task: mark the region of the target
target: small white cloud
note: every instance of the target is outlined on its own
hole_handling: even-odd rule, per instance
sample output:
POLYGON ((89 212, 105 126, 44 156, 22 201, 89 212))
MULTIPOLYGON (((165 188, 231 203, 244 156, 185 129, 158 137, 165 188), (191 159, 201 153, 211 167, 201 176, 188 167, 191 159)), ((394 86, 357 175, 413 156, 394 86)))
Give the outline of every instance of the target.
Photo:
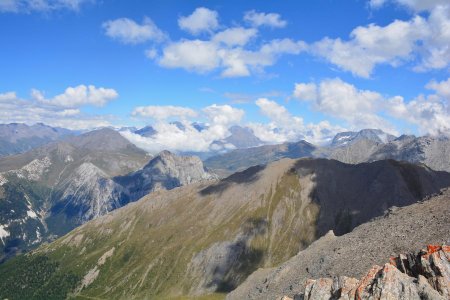
POLYGON ((137 107, 133 110, 132 115, 137 116, 151 118, 158 120, 164 120, 168 119, 172 117, 187 118, 196 117, 197 113, 193 110, 189 108, 177 106, 140 106, 142 107, 137 107))
POLYGON ((127 18, 121 18, 114 20, 110 20, 103 23, 102 26, 104 29, 106 35, 121 42, 125 44, 136 44, 146 42, 151 40, 156 41, 160 41, 164 39, 165 35, 154 23, 149 17, 145 17, 143 23, 139 24, 132 20, 127 18))
POLYGON ((197 35, 201 33, 206 32, 211 33, 219 27, 218 17, 218 13, 216 11, 208 9, 209 8, 199 7, 190 15, 185 17, 183 16, 178 19, 178 24, 181 29, 186 31, 194 35, 197 35))
POLYGON ((438 82, 434 80, 430 81, 426 86, 427 89, 430 89, 436 91, 436 93, 446 98, 449 102, 450 104, 450 77, 446 80, 444 80, 440 82, 438 82))
POLYGON ((213 36, 212 41, 218 43, 223 43, 228 46, 243 46, 247 44, 250 40, 257 35, 257 30, 253 28, 233 27, 235 28, 229 28, 223 31, 217 33, 213 36))
POLYGON ((202 110, 206 115, 209 120, 210 120, 212 124, 223 125, 225 126, 228 125, 239 123, 245 114, 244 110, 235 108, 229 105, 218 105, 214 104, 206 107, 202 110))
POLYGON ((244 20, 248 22, 253 26, 257 27, 264 26, 275 28, 281 28, 286 26, 288 21, 282 20, 280 15, 276 13, 259 13, 254 10, 250 11, 246 12, 244 16, 244 20))
POLYGON ((183 68, 187 70, 202 73, 213 70, 220 65, 220 59, 218 53, 218 49, 216 44, 211 42, 198 40, 183 40, 178 42, 170 44, 165 48, 164 47, 162 56, 158 61, 160 65, 169 68, 183 68))
POLYGON ((54 106, 71 108, 86 105, 103 106, 110 101, 115 99, 119 96, 117 92, 113 89, 104 88, 102 87, 98 88, 92 85, 87 86, 85 85, 80 85, 75 87, 68 87, 63 94, 59 94, 51 99, 46 99, 41 91, 36 90, 32 90, 32 95, 33 99, 46 104, 54 106))
MULTIPOLYGON (((283 106, 280 105, 274 101, 272 101, 266 98, 258 98, 255 103, 260 109, 262 113, 263 114, 268 117, 272 120, 277 122, 278 123, 285 123, 289 124, 290 123, 292 118, 290 114, 287 109, 283 106)), ((298 124, 302 124, 303 121, 299 118, 296 122, 298 124)))

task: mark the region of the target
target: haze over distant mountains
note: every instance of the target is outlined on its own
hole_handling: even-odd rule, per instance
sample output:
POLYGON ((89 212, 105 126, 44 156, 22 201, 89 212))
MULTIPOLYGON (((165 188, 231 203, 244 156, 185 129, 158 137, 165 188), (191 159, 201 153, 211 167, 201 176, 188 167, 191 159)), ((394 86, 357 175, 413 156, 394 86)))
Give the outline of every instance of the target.
MULTIPOLYGON (((216 140, 211 143, 209 152, 178 151, 179 154, 194 155, 198 156, 205 161, 205 165, 221 176, 225 176, 254 165, 267 163, 282 158, 318 157, 335 159, 347 163, 357 163, 391 158, 416 163, 423 163, 436 170, 445 170, 450 171, 450 139, 446 135, 417 137, 410 135, 404 135, 397 137, 377 129, 364 129, 360 131, 337 133, 328 145, 314 145, 305 141, 288 142, 281 144, 270 145, 266 144, 257 137, 249 127, 231 126, 229 130, 229 136, 222 140, 216 140)), ((12 154, 19 153, 56 140, 65 138, 78 133, 71 131, 39 124, 29 126, 22 124, 0 125, 0 133, 6 135, 0 147, 0 157, 2 152, 12 154)), ((131 132, 144 138, 150 138, 158 132, 150 125, 139 129, 129 127, 119 129, 119 132, 131 132)), ((199 131, 207 129, 209 125, 193 122, 192 127, 199 131)), ((185 130, 185 126, 180 122, 171 122, 180 130, 185 130)), ((130 136, 123 134, 127 139, 130 136)), ((132 138, 130 142, 136 142, 132 138)))
POLYGON ((0 124, 0 157, 3 156, 20 153, 24 152, 48 143, 52 141, 55 141, 66 137, 75 135, 75 132, 70 130, 56 127, 51 127, 41 123, 30 126, 20 123, 13 123, 9 124, 0 124))

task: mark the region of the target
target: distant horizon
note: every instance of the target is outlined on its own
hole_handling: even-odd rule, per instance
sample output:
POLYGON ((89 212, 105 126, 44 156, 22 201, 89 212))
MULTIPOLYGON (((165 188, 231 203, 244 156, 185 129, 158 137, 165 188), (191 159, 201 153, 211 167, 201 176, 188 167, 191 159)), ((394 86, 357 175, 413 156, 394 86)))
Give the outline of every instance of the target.
POLYGON ((163 2, 143 1, 131 6, 127 1, 104 2, 96 0, 43 0, 38 3, 28 0, 0 1, 0 35, 4 42, 0 50, 1 79, 0 84, 0 123, 43 123, 51 126, 83 131, 104 127, 144 127, 151 124, 159 134, 151 137, 127 137, 131 140, 178 149, 207 150, 211 142, 229 137, 229 128, 234 125, 250 128, 259 139, 269 144, 306 140, 314 144, 323 144, 339 132, 376 128, 397 136, 404 134, 420 136, 450 133, 450 4, 447 0, 425 1, 392 0, 340 1, 321 0, 298 2, 253 1, 239 2, 203 1, 191 2, 172 0, 163 2), (200 132, 192 126, 192 122, 209 123, 209 128, 200 132), (180 121, 186 128, 181 131, 172 121, 180 121))
MULTIPOLYGON (((91 129, 81 130, 70 130, 81 135, 87 133, 104 129, 110 129, 118 132, 123 137, 136 146, 150 153, 156 154, 165 151, 169 151, 179 153, 213 152, 218 151, 219 153, 238 149, 245 149, 243 148, 227 148, 213 150, 211 147, 203 151, 197 151, 190 149, 176 149, 165 147, 161 144, 159 148, 154 145, 149 145, 145 138, 135 133, 135 132, 147 127, 151 127, 151 124, 140 128, 138 127, 133 127, 136 131, 127 130, 127 127, 123 127, 105 126, 91 129)), ((389 134, 378 128, 365 128, 355 131, 346 131, 338 132, 329 139, 320 143, 315 143, 305 138, 301 138, 295 141, 281 142, 277 143, 263 142, 259 145, 248 147, 246 148, 251 148, 268 145, 274 145, 286 143, 296 143, 304 141, 318 147, 329 147, 337 135, 349 133, 359 133, 366 130, 375 131, 381 130, 384 133, 389 134)), ((0 123, 0 126, 5 125, 25 125, 30 127, 37 125, 47 126, 53 128, 68 130, 70 129, 62 127, 54 127, 44 123, 41 122, 32 124, 20 123, 0 123)), ((397 139, 403 136, 426 137, 428 136, 433 137, 433 136, 450 137, 444 133, 437 135, 431 135, 427 134, 423 135, 413 135, 403 133, 398 135, 392 135, 397 139)), ((251 129, 247 127, 239 125, 233 125, 230 127, 236 126, 251 129)), ((212 142, 213 143, 221 140, 217 140, 212 142)))

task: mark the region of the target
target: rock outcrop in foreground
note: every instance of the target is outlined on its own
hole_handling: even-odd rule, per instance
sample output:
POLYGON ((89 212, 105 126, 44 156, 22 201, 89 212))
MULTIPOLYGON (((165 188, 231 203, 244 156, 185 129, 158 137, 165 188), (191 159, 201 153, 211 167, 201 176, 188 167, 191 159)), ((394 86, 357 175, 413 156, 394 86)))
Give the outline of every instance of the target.
MULTIPOLYGON (((316 280, 308 279, 306 283, 304 295, 299 295, 293 298, 306 300, 339 299, 345 300, 356 299, 450 299, 450 246, 441 246, 429 245, 426 250, 422 250, 418 253, 401 254, 395 257, 391 257, 390 262, 382 266, 374 265, 361 280, 344 276, 335 277, 334 279, 328 278, 321 278, 316 280)), ((290 299, 285 296, 284 299, 290 299)))

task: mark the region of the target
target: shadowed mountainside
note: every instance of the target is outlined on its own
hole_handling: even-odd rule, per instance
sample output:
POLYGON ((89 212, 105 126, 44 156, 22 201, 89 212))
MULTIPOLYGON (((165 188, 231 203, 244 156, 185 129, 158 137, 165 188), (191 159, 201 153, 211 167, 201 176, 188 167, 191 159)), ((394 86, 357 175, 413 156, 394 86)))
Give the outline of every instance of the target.
POLYGON ((212 170, 217 174, 222 176, 226 176, 238 171, 241 171, 253 166, 265 164, 284 158, 293 158, 310 157, 314 156, 315 151, 317 147, 305 141, 301 141, 296 143, 285 143, 277 145, 267 145, 244 149, 239 149, 233 150, 227 153, 211 157, 205 160, 204 163, 206 167, 212 170))
MULTIPOLYGON (((338 237, 330 232, 296 255, 281 265, 273 268, 260 269, 255 272, 241 285, 227 296, 227 299, 277 299, 284 295, 292 297, 305 293, 305 285, 308 279, 318 279, 324 277, 336 277, 341 276, 361 278, 375 265, 381 265, 390 260, 390 257, 396 253, 416 252, 429 243, 440 245, 450 243, 450 191, 446 190, 442 193, 426 200, 403 208, 392 207, 382 216, 359 226, 349 233, 338 237)), ((327 299, 326 292, 322 296, 327 299)), ((442 299, 440 298, 427 298, 431 299, 442 299)))

